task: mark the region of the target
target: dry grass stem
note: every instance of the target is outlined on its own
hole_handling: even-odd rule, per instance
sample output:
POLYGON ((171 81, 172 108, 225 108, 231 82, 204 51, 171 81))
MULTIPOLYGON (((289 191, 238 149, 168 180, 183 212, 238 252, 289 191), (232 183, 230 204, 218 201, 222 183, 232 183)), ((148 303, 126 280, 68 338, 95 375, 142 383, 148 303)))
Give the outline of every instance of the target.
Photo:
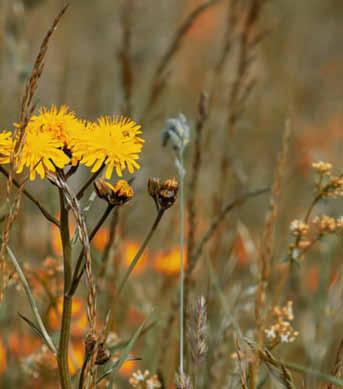
POLYGON ((166 69, 177 52, 181 44, 187 33, 191 28, 199 17, 211 7, 219 2, 219 0, 207 0, 197 6, 188 16, 184 22, 180 25, 168 47, 157 65, 156 70, 153 76, 152 83, 151 92, 146 106, 144 112, 143 117, 145 118, 148 114, 159 96, 164 88, 166 81, 166 69))
POLYGON ((212 222, 204 234, 195 250, 193 255, 195 264, 201 255, 206 244, 211 238, 215 232, 218 227, 229 212, 235 208, 244 204, 246 200, 266 193, 269 191, 269 188, 264 188, 254 191, 248 192, 237 197, 235 200, 228 202, 217 216, 212 222))

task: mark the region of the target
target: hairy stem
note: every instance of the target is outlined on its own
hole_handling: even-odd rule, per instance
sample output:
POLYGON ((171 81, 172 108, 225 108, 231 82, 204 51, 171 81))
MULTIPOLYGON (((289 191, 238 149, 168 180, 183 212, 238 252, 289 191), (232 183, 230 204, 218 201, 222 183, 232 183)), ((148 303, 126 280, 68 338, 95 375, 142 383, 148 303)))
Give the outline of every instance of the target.
MULTIPOLYGON (((70 284, 70 287, 68 291, 68 295, 74 295, 76 291, 80 281, 83 273, 85 269, 85 265, 82 266, 82 261, 85 254, 85 250, 83 248, 82 250, 77 261, 70 284)), ((105 221, 111 212, 113 210, 114 206, 109 204, 97 223, 91 232, 89 236, 89 242, 91 242, 105 221)))
POLYGON ((70 285, 72 273, 72 259, 71 244, 69 230, 69 217, 67 208, 65 203, 63 190, 60 188, 60 214, 61 212, 60 231, 63 251, 64 271, 64 288, 63 307, 61 328, 59 345, 58 356, 58 362, 61 385, 62 389, 70 389, 72 388, 68 362, 68 357, 70 333, 72 302, 72 296, 68 295, 68 292, 70 285))

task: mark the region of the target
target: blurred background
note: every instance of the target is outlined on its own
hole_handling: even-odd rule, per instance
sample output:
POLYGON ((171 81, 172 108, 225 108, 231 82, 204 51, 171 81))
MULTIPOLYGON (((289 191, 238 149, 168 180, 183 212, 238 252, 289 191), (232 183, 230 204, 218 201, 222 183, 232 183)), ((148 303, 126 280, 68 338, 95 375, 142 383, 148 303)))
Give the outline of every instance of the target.
MULTIPOLYGON (((209 115, 204 127, 199 189, 196 201, 198 211, 197 240, 201 236, 218 210, 244 188, 253 189, 271 185, 286 121, 290 119, 292 131, 272 256, 278 262, 287 255, 290 223, 293 219, 302 218, 313 194, 312 162, 323 160, 333 163, 335 172, 342 168, 343 82, 343 2, 339 0, 277 0, 264 2, 250 28, 245 48, 248 54, 242 54, 242 38, 250 0, 215 1, 194 17, 190 26, 183 32, 177 49, 164 65, 163 58, 182 25, 205 0, 71 0, 69 8, 50 43, 44 71, 39 83, 36 106, 67 105, 81 117, 92 120, 101 115, 124 114, 142 124, 145 144, 134 184, 136 196, 120 213, 119 235, 110 260, 109 276, 130 261, 147 231, 147 223, 152 222, 154 207, 145 190, 147 178, 153 176, 168 178, 176 175, 172 150, 162 147, 161 132, 167 119, 183 113, 191 125, 192 137, 186 155, 186 169, 190 172, 200 93, 204 91, 210 96, 209 115), (234 19, 230 19, 229 10, 239 3, 234 19), (155 94, 159 81, 164 87, 155 94), (161 74, 156 73, 161 62, 163 67, 161 74)), ((177 355, 174 336, 169 342, 170 351, 163 366, 159 364, 165 352, 158 347, 177 287, 178 264, 177 207, 168 212, 139 267, 135 272, 127 292, 118 306, 116 335, 125 340, 154 307, 157 324, 140 340, 133 354, 143 360, 125 364, 121 371, 119 387, 126 387, 131 372, 139 368, 165 372, 166 387, 171 387, 177 355)), ((342 262, 342 240, 331 236, 310 253, 299 270, 301 299, 294 301, 295 317, 294 327, 300 332, 299 339, 281 349, 281 356, 329 372, 337 342, 333 330, 341 328, 341 318, 329 318, 329 288, 339 275, 339 267, 342 262)), ((0 129, 11 129, 18 118, 23 89, 42 39, 64 2, 59 0, 0 0, 0 129)), ((221 282, 229 303, 237 295, 242 297, 242 313, 236 314, 247 334, 252 328, 253 301, 248 290, 256 284, 256 258, 262 243, 264 221, 268 207, 268 195, 251 200, 229 216, 216 239, 207 246, 206 253, 220 274, 220 264, 234 263, 229 279, 221 282)), ((56 297, 61 279, 59 242, 55 232, 28 201, 23 200, 22 209, 12 235, 13 246, 26 265, 28 274, 46 270, 51 266, 57 273, 51 297, 44 290, 43 284, 30 276, 52 332, 58 328, 58 314, 51 312, 52 299, 56 297)), ((16 311, 26 312, 25 298, 14 282, 13 291, 0 311, 0 381, 3 387, 26 387, 43 379, 31 365, 37 362, 33 357, 42 344, 19 319, 16 311)), ((213 356, 209 374, 212 380, 202 387, 229 387, 226 380, 212 381, 226 366, 231 366, 232 339, 221 357, 213 356)), ((28 186, 54 213, 58 212, 58 197, 55 189, 44 182, 36 182, 28 186)), ((76 341, 87 329, 81 290, 79 305, 75 309, 75 371, 80 367, 77 355, 82 353, 82 347, 76 341)), ((194 295, 204 294, 214 300, 204 260, 199 262, 194 295)), ((109 238, 109 224, 105 224, 94 243, 94 257, 100 258, 109 238)), ((339 217, 342 202, 321 202, 317 211, 339 217)), ((100 316, 104 321, 107 298, 100 285, 100 316)), ((92 210, 89 220, 93 221, 104 206, 99 202, 92 210)), ((305 380, 305 388, 320 387, 317 381, 308 376, 305 380)), ((86 178, 86 169, 75 179, 75 186, 86 178)), ((1 180, 0 199, 5 197, 5 181, 1 180)), ((282 298, 284 302, 295 294, 289 289, 282 298)), ((53 379, 47 378, 44 384, 56 387, 53 379)), ((213 312, 221 309, 213 302, 213 312)))

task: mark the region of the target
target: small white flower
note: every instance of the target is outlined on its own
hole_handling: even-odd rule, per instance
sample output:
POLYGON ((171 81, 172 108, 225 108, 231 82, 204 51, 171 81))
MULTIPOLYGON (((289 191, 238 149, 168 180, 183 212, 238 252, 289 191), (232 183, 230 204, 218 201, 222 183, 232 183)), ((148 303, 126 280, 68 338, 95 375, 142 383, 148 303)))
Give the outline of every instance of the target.
POLYGON ((269 339, 275 339, 276 335, 275 331, 272 327, 270 328, 265 330, 266 337, 269 339))
POLYGON ((289 333, 285 333, 280 335, 280 339, 282 343, 288 343, 290 341, 289 338, 289 333))
POLYGON ((300 250, 298 248, 294 248, 292 251, 292 258, 293 260, 297 260, 299 258, 300 254, 300 250))

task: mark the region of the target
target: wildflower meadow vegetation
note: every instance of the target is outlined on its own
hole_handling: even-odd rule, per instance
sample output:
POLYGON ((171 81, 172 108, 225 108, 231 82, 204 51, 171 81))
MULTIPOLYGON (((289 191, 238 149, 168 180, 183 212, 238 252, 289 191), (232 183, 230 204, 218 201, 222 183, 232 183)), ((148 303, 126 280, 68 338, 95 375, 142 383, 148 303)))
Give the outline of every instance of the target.
POLYGON ((343 388, 343 313, 342 238, 343 234, 342 105, 342 57, 343 9, 340 1, 250 0, 131 0, 105 1, 73 0, 68 4, 55 0, 1 0, 0 13, 0 388, 115 388, 176 389, 343 388))

